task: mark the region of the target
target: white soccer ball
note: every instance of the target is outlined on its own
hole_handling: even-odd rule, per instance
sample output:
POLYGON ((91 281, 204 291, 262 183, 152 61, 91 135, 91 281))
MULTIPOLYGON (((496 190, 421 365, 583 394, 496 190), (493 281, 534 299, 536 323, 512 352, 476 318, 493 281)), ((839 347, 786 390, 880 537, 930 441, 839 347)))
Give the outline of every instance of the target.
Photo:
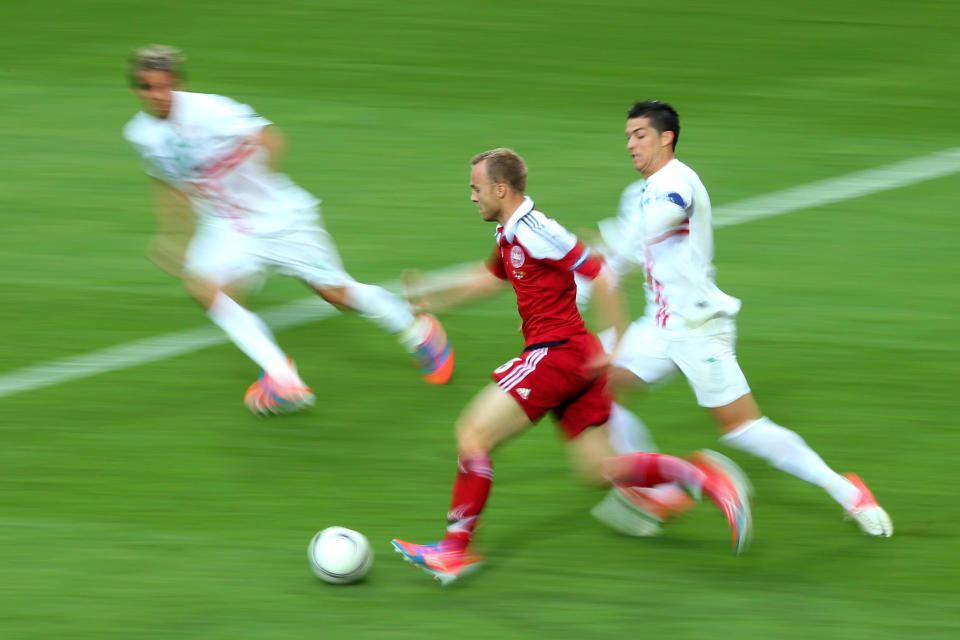
POLYGON ((308 557, 311 568, 315 575, 326 582, 334 584, 349 584, 360 580, 366 575, 372 564, 374 554, 369 542, 364 535, 356 531, 341 527, 329 527, 318 532, 311 541, 308 547, 308 557))

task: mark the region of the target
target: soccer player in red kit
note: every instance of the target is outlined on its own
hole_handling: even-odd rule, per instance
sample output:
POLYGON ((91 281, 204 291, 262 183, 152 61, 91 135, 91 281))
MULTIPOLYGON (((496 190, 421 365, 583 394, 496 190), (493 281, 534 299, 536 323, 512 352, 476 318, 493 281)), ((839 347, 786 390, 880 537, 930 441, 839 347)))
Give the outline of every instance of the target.
POLYGON ((395 539, 392 544, 404 558, 445 584, 478 567, 482 558, 468 548, 478 519, 488 497, 492 481, 491 452, 500 444, 530 427, 549 411, 557 418, 579 469, 588 479, 625 486, 650 486, 671 478, 695 495, 705 492, 720 507, 732 529, 734 549, 739 552, 746 545, 751 529, 748 482, 735 464, 713 452, 700 452, 690 461, 660 454, 638 453, 614 457, 604 428, 612 407, 605 372, 598 364, 605 356, 598 339, 587 330, 575 303, 574 272, 595 280, 597 301, 606 319, 621 325, 623 314, 601 259, 553 219, 546 217, 525 194, 527 170, 522 158, 511 150, 501 148, 480 153, 472 159, 471 200, 477 204, 482 220, 497 223, 495 250, 489 260, 441 287, 433 282, 421 288, 431 292, 422 302, 434 308, 491 293, 508 280, 515 289, 525 343, 523 352, 492 372, 494 382, 481 391, 466 408, 456 424, 458 463, 445 538, 435 544, 419 545, 395 539))

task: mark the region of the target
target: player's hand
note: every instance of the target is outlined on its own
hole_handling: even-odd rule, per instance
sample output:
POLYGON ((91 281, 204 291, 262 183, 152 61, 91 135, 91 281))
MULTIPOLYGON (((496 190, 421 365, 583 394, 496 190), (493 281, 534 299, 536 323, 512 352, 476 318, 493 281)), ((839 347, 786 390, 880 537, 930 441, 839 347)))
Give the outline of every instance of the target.
POLYGON ((153 237, 147 249, 147 257, 160 269, 173 276, 179 278, 183 277, 184 250, 181 242, 179 242, 167 235, 158 235, 153 237))
POLYGON ((584 366, 588 376, 592 378, 598 377, 608 372, 612 366, 614 355, 603 351, 587 361, 584 366))

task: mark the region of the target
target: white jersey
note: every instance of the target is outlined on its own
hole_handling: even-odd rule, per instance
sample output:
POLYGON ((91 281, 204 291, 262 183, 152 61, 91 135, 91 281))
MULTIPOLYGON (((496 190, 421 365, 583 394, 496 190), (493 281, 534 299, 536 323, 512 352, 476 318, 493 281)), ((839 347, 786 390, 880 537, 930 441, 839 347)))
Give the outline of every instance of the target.
POLYGON ((692 329, 715 317, 734 317, 740 309, 740 301, 722 292, 716 285, 714 279, 712 222, 710 201, 706 189, 695 172, 677 159, 673 159, 647 179, 640 180, 627 187, 622 197, 616 225, 617 236, 614 249, 619 259, 642 264, 645 271, 646 317, 658 327, 670 330, 692 329))
POLYGON ((248 106, 219 95, 174 91, 170 116, 162 120, 141 111, 124 126, 124 136, 144 160, 145 172, 175 188, 188 196, 201 225, 224 226, 243 233, 266 234, 315 223, 318 200, 295 184, 285 175, 272 171, 267 164, 268 154, 263 147, 251 143, 251 137, 272 123, 257 114, 248 106))

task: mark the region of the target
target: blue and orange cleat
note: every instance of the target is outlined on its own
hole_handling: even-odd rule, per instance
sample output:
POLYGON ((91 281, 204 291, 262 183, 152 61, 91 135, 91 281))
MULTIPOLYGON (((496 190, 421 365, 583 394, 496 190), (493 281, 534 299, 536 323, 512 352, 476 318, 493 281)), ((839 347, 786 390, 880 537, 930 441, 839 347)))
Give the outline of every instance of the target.
POLYGON ((431 384, 446 384, 451 378, 454 367, 454 351, 451 342, 439 321, 432 314, 419 314, 417 321, 425 324, 425 337, 416 347, 412 355, 425 381, 431 384))
POLYGON ((406 561, 432 575, 434 579, 445 586, 474 571, 482 565, 483 557, 470 553, 465 545, 454 542, 444 541, 423 545, 414 544, 393 538, 392 543, 396 551, 402 555, 406 561))
POLYGON ((256 415, 281 415, 294 413, 312 406, 315 401, 315 396, 309 387, 297 385, 280 385, 270 376, 262 372, 260 376, 246 391, 244 397, 244 404, 256 415))
POLYGON ((694 453, 693 462, 708 478, 703 489, 721 510, 729 525, 732 533, 732 545, 736 554, 741 554, 748 546, 752 536, 752 517, 750 503, 753 491, 750 483, 743 471, 730 459, 714 451, 704 449, 694 453))

